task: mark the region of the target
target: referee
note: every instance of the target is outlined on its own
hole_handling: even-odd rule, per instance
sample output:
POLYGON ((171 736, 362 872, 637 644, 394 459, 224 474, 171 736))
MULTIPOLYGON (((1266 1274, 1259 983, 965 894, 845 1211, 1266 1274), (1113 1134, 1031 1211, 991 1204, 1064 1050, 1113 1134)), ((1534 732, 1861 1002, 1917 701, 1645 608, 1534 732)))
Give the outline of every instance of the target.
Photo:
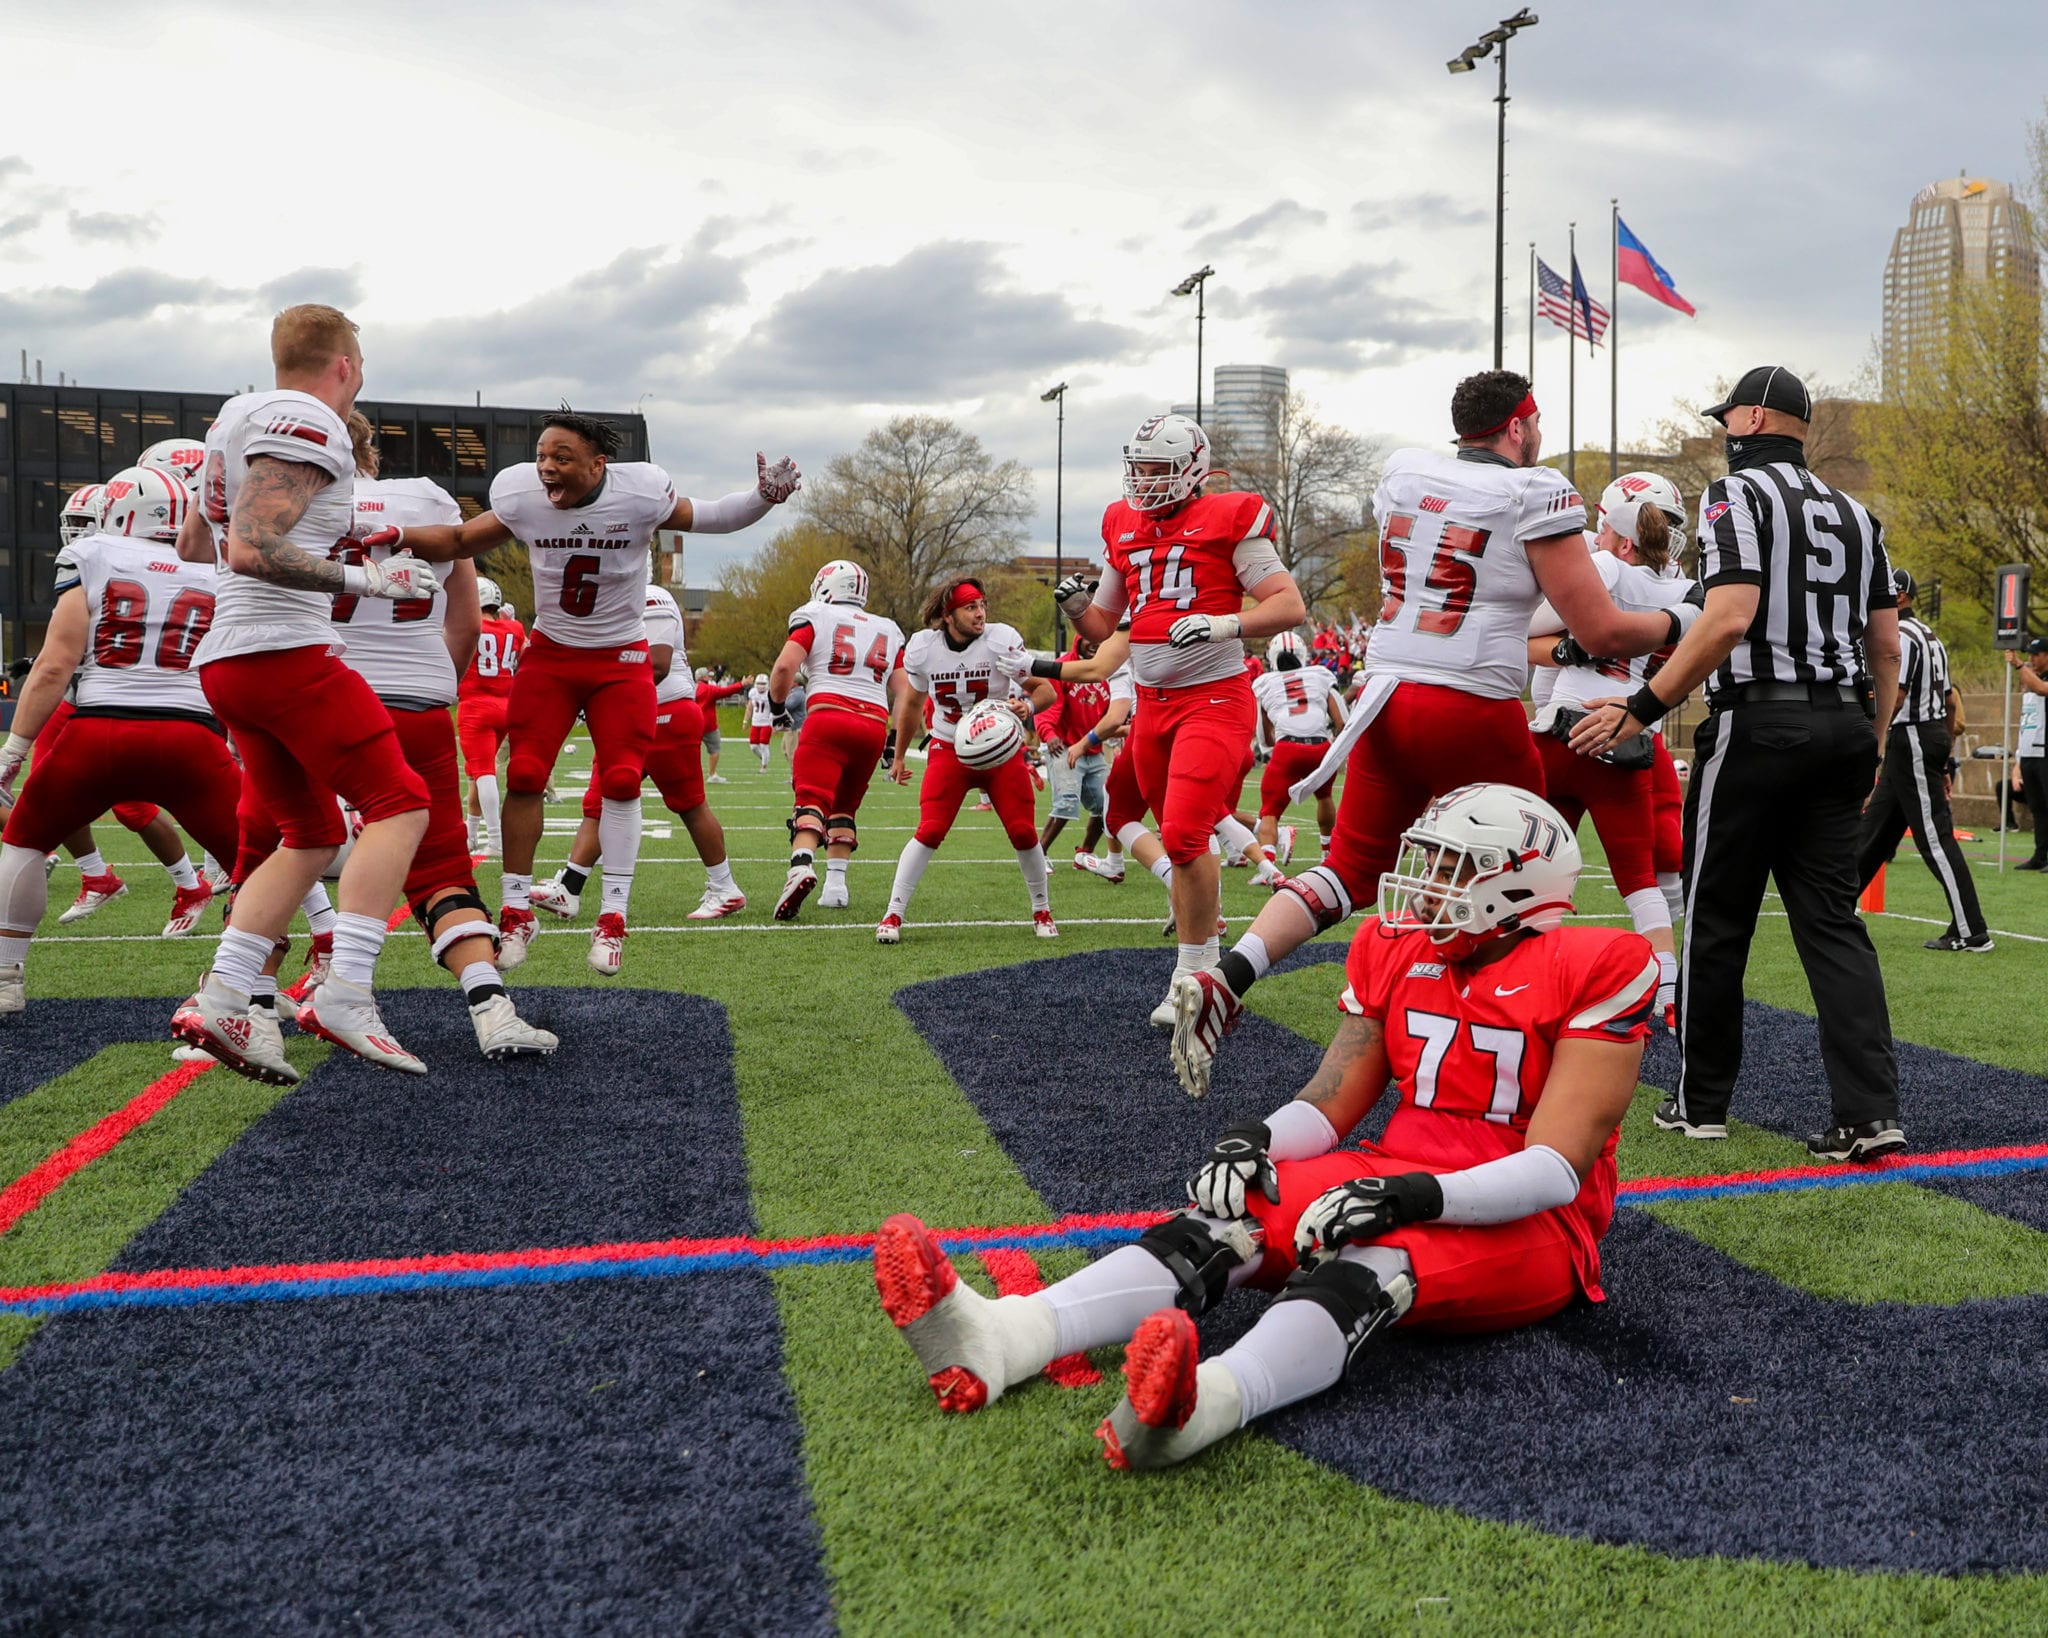
POLYGON ((1882 771, 1863 815, 1858 871, 1864 887, 1893 856, 1906 829, 1910 827, 1921 855, 1942 888, 1952 914, 1947 932, 1924 943, 1927 950, 1985 953, 1995 948, 1982 915, 1969 867, 1956 842, 1946 778, 1953 738, 1952 694, 1947 650, 1939 638, 1913 615, 1914 581, 1902 568, 1892 573, 1898 608, 1901 651, 1898 710, 1889 731, 1882 771))
POLYGON ((1709 715, 1698 731, 1684 814, 1685 909, 1679 995, 1680 1073, 1676 1093, 1655 1112, 1656 1126, 1697 1138, 1723 1138, 1742 1053, 1744 970, 1768 878, 1775 878, 1815 1003, 1835 1124, 1806 1140, 1813 1155, 1831 1161, 1869 1159, 1903 1150, 1896 1064, 1880 965, 1856 910, 1856 858, 1861 809, 1872 788, 1879 752, 1873 720, 1890 721, 1895 707, 1899 657, 1898 615, 1881 527, 1859 503, 1813 476, 1804 461, 1811 400, 1801 380, 1780 366, 1747 371, 1726 401, 1702 413, 1726 427, 1729 474, 1701 496, 1698 579, 1705 590, 1705 609, 1664 667, 1638 692, 1588 715, 1573 734, 1572 747, 1589 755, 1652 726, 1704 680, 1709 715))

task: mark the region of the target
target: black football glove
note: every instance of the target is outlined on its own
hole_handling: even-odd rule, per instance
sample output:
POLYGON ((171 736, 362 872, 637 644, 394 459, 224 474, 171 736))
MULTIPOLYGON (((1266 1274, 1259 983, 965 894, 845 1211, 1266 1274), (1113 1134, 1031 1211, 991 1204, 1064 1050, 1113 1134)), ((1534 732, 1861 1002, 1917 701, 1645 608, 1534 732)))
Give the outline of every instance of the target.
POLYGON ((1567 632, 1559 637, 1551 652, 1552 661, 1560 667, 1589 666, 1596 664, 1596 660, 1567 632))
POLYGON ((1233 1126, 1218 1137, 1202 1167, 1186 1186, 1190 1202, 1209 1215, 1230 1220, 1246 1214, 1248 1193, 1254 1190, 1271 1202, 1278 1203, 1277 1171, 1268 1153, 1272 1138, 1266 1123, 1256 1121, 1233 1126))
POLYGON ((1300 1216, 1295 1231, 1295 1254, 1300 1267, 1311 1267, 1336 1254, 1344 1245, 1372 1240, 1408 1224, 1436 1220, 1443 1211, 1442 1189, 1434 1175, 1413 1171, 1395 1176, 1359 1178, 1332 1188, 1316 1198, 1300 1216))
POLYGON ((771 715, 771 725, 778 729, 789 729, 794 727, 794 719, 786 702, 777 702, 770 700, 769 704, 771 715))

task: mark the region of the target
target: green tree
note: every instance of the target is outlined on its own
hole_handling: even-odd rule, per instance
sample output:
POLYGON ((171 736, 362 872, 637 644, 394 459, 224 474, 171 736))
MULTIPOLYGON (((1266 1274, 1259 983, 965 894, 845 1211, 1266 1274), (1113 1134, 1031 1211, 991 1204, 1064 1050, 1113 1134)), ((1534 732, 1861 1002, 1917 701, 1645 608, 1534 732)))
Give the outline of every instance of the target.
POLYGON ((1236 488, 1257 492, 1274 511, 1276 546, 1312 613, 1336 616, 1356 597, 1353 582, 1358 555, 1372 541, 1371 497, 1378 480, 1381 449, 1376 442, 1320 420, 1312 403, 1298 390, 1275 402, 1269 428, 1257 438, 1235 437, 1221 428, 1215 432, 1216 464, 1227 471, 1236 488))

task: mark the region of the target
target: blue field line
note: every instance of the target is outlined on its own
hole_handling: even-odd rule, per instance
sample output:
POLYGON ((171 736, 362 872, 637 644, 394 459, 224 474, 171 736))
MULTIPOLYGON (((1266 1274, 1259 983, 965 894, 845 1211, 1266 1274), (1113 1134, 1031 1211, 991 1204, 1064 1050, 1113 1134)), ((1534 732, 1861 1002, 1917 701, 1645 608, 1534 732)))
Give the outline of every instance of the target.
POLYGON ((1894 1182, 1923 1183, 1991 1177, 2048 1170, 2048 1155, 2038 1156, 2007 1156, 1966 1163, 1903 1164, 1872 1171, 1844 1169, 1785 1177, 1724 1182, 1698 1187, 1679 1186, 1658 1190, 1631 1191, 1625 1186, 1617 1204, 1634 1207, 1894 1182))

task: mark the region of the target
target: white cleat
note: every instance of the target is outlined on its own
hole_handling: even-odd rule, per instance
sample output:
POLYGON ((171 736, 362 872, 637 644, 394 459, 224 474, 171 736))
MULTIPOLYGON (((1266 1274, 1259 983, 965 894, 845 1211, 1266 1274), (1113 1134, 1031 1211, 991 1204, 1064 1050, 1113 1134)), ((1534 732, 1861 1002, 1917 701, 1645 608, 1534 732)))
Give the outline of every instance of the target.
POLYGON ((194 889, 177 888, 172 913, 164 928, 161 936, 167 940, 191 936, 214 897, 214 888, 202 879, 194 889))
POLYGON ((371 988, 330 973, 309 1004, 299 1011, 300 1029, 347 1050, 377 1066, 408 1074, 425 1075, 427 1065, 398 1042, 381 1019, 371 988))
POLYGON ((497 963, 501 972, 513 970, 527 959, 530 944, 537 934, 537 919, 531 910, 506 906, 501 909, 499 925, 500 943, 497 963))
POLYGON ((116 899, 126 895, 128 888, 124 881, 116 874, 110 871, 102 875, 82 877, 79 892, 73 903, 57 917, 60 925, 68 925, 85 919, 116 899))
POLYGON ((819 908, 847 908, 850 902, 847 881, 844 875, 833 876, 829 872, 820 893, 819 908))
POLYGON ((916 1355, 943 1412, 977 1412, 1000 1397, 1006 1389, 1030 1378, 1050 1360, 1055 1324, 1050 1309, 1028 1297, 985 1298, 961 1281, 926 1226, 910 1213, 886 1218, 876 1236, 873 1271, 882 1307, 916 1355))
POLYGON ((773 913, 777 921, 791 921, 795 919, 803 902, 816 885, 818 880, 815 867, 805 864, 791 865, 773 913))
POLYGON ((1283 866, 1290 861, 1295 847, 1297 835, 1297 827, 1290 824, 1278 826, 1276 841, 1277 862, 1283 866))
POLYGON ((1257 862, 1252 879, 1252 885, 1276 891, 1288 880, 1273 858, 1261 857, 1257 862))
POLYGON ((181 1043, 173 1048, 171 1056, 176 1063, 184 1064, 191 1063, 210 1063, 216 1061, 211 1054, 197 1047, 181 1043))
POLYGON ((1171 1032, 1175 1023, 1175 1010, 1171 986, 1166 995, 1152 1011, 1149 1017, 1150 1027, 1171 1032))
POLYGON ((0 1016, 20 1013, 26 1010, 25 983, 25 963, 16 963, 8 966, 0 966, 0 1016))
POLYGON ((1208 1094, 1215 1059, 1223 1039, 1243 1017, 1244 1006, 1216 969, 1176 975, 1168 991, 1174 1014, 1171 1054, 1176 1072, 1187 1095, 1199 1099, 1208 1094))
POLYGON ((899 944, 902 936, 903 924, 900 914, 890 911, 876 927, 875 939, 878 944, 893 945, 899 944))
POLYGON ((698 907, 687 914, 686 919, 697 921, 719 919, 736 914, 744 909, 747 902, 745 896, 736 887, 730 891, 708 884, 698 907))
POLYGON ((1185 1311, 1170 1307, 1154 1313, 1141 1323, 1128 1345, 1125 1357, 1126 1395, 1096 1429, 1109 1465, 1120 1470, 1158 1469, 1181 1463, 1236 1431, 1241 1423, 1243 1401, 1230 1370, 1215 1361, 1199 1364, 1196 1325, 1185 1311))
POLYGON ((199 872, 200 879, 217 893, 223 892, 232 885, 232 879, 229 869, 210 858, 203 860, 199 872))
POLYGON ((208 973, 197 992, 179 1007, 172 1020, 171 1033, 179 1040, 202 1051, 238 1073, 268 1085, 288 1086, 298 1083, 301 1075, 285 1058, 274 1013, 258 1022, 248 996, 232 989, 208 973))
POLYGON ((499 1062, 552 1055, 560 1044, 557 1036, 520 1018, 510 998, 501 994, 469 1009, 482 1054, 488 1061, 499 1062))
POLYGON ((1035 936, 1041 939, 1057 939, 1059 934, 1051 912, 1047 909, 1033 911, 1033 925, 1035 936))
POLYGON ((569 892, 559 878, 533 883, 528 897, 532 906, 564 919, 571 919, 578 914, 580 907, 580 895, 569 892))
POLYGON ((706 784, 713 783, 724 784, 729 783, 727 776, 717 773, 707 775, 706 780, 706 784))
POLYGON ((1083 854, 1077 856, 1077 862, 1084 869, 1113 884, 1121 884, 1125 879, 1125 868, 1122 854, 1102 856, 1083 854))
POLYGON ((624 915, 614 912, 605 912, 598 917, 587 956, 588 966, 604 977, 616 976, 622 967, 623 945, 628 934, 624 915))

